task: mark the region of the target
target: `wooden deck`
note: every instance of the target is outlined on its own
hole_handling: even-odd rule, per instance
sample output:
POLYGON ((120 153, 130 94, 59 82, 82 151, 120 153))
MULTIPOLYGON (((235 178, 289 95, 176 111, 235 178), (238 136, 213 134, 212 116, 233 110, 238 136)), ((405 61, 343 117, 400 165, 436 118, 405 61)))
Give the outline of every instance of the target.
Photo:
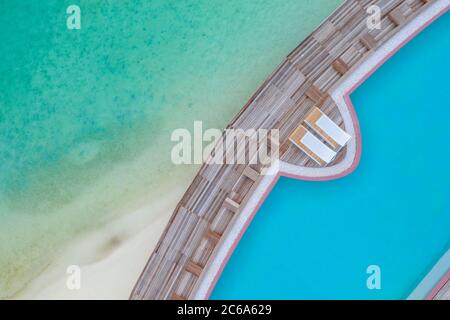
MULTIPOLYGON (((289 136, 313 107, 317 107, 339 125, 343 126, 342 116, 329 94, 336 85, 360 63, 397 32, 400 28, 434 0, 348 0, 318 27, 314 32, 289 54, 285 61, 276 69, 229 124, 227 128, 252 129, 280 129, 280 159, 293 165, 312 167, 318 166, 313 160, 287 140, 289 136), (379 5, 382 11, 381 29, 368 30, 366 26, 367 7, 374 4, 379 5)), ((203 165, 179 203, 170 221, 131 294, 130 299, 188 299, 193 297, 201 278, 222 238, 247 202, 250 196, 261 180, 262 165, 211 165, 203 165)), ((342 148, 331 165, 338 163, 344 156, 347 148, 342 148)))
POLYGON ((445 284, 439 291, 432 299, 435 300, 450 300, 450 281, 447 281, 445 284))

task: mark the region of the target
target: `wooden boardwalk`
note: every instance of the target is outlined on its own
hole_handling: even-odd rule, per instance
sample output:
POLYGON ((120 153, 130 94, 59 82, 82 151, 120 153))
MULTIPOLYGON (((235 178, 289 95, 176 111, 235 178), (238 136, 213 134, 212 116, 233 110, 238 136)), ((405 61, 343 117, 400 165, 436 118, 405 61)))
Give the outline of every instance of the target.
POLYGON ((435 300, 450 300, 450 281, 447 281, 445 284, 439 291, 432 299, 435 300))
MULTIPOLYGON (((314 32, 289 54, 287 58, 262 85, 249 101, 233 119, 227 128, 242 129, 278 129, 280 134, 280 160, 299 166, 316 167, 316 163, 287 140, 289 136, 315 105, 339 125, 343 126, 343 119, 337 107, 329 94, 340 81, 379 47, 400 30, 402 26, 435 0, 348 0, 320 25, 314 32), (366 25, 367 14, 366 9, 375 3, 382 9, 381 29, 369 30, 366 25)), ((188 299, 193 297, 200 281, 223 236, 229 231, 229 227, 245 205, 260 181, 263 166, 258 164, 214 165, 203 165, 176 208, 166 228, 131 294, 130 299, 188 299)), ((342 148, 335 159, 330 165, 340 162, 345 154, 347 148, 342 148)), ((279 146, 267 142, 271 148, 279 146)))

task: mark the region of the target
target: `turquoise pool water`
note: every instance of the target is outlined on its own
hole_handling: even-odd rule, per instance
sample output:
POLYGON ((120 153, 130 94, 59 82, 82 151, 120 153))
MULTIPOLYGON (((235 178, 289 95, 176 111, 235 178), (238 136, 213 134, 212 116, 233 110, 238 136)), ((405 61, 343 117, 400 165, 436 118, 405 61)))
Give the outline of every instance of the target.
POLYGON ((229 261, 212 294, 213 299, 243 298, 262 299, 266 298, 333 299, 405 299, 450 246, 450 128, 450 92, 448 86, 448 76, 450 72, 450 12, 426 29, 389 60, 351 95, 360 122, 363 146, 362 160, 354 173, 340 180, 325 182, 310 182, 281 178, 255 217, 229 261), (366 284, 368 276, 366 269, 369 265, 378 265, 381 269, 381 290, 368 290, 366 284))

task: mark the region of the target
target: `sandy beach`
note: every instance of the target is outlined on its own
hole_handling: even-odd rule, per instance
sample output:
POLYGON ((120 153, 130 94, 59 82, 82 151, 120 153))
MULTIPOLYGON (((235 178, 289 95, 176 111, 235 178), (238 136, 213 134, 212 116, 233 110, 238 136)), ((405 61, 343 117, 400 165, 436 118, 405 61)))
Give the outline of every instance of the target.
POLYGON ((138 277, 167 223, 171 213, 185 190, 184 184, 175 185, 171 192, 158 197, 158 201, 148 204, 136 211, 116 219, 102 228, 72 241, 64 250, 64 254, 48 266, 46 270, 29 284, 27 288, 20 293, 14 298, 25 299, 127 299, 138 277), (81 269, 81 288, 77 290, 70 290, 66 284, 68 278, 67 269, 71 265, 78 265, 81 269))

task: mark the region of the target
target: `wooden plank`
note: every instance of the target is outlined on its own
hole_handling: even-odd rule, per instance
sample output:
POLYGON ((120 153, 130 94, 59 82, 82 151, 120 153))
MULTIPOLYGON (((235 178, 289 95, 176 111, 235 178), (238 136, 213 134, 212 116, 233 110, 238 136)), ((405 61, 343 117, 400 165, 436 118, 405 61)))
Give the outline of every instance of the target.
POLYGON ((308 97, 316 103, 319 103, 322 99, 324 95, 315 85, 312 85, 305 93, 307 97, 308 97))
POLYGON ((223 201, 223 206, 233 212, 237 212, 239 209, 240 205, 236 202, 230 198, 226 198, 224 202, 223 201))
POLYGON ((203 268, 197 264, 191 261, 189 261, 185 268, 187 272, 189 272, 193 274, 198 277, 199 277, 201 273, 203 270, 203 268))
POLYGON ((317 31, 313 33, 312 37, 314 38, 319 42, 324 42, 332 36, 337 30, 336 28, 331 21, 326 21, 317 31))
POLYGON ((183 296, 179 295, 175 292, 174 291, 171 295, 171 300, 187 300, 187 298, 183 296))
POLYGON ((365 33, 361 36, 360 41, 364 44, 362 45, 366 46, 369 50, 374 49, 377 47, 377 43, 373 36, 368 33, 365 33))
POLYGON ((216 243, 220 240, 221 236, 220 234, 214 231, 210 230, 208 230, 206 236, 208 238, 211 240, 215 243, 216 243))
POLYGON ((246 166, 243 172, 244 175, 250 179, 256 182, 259 177, 259 173, 255 170, 250 167, 251 166, 246 166))
POLYGON ((339 73, 342 75, 343 75, 348 72, 349 68, 349 67, 342 59, 338 58, 332 63, 332 67, 339 73))
POLYGON ((406 21, 405 17, 404 16, 400 9, 401 8, 397 8, 393 10, 388 14, 388 15, 391 20, 398 26, 399 26, 403 25, 406 21))

